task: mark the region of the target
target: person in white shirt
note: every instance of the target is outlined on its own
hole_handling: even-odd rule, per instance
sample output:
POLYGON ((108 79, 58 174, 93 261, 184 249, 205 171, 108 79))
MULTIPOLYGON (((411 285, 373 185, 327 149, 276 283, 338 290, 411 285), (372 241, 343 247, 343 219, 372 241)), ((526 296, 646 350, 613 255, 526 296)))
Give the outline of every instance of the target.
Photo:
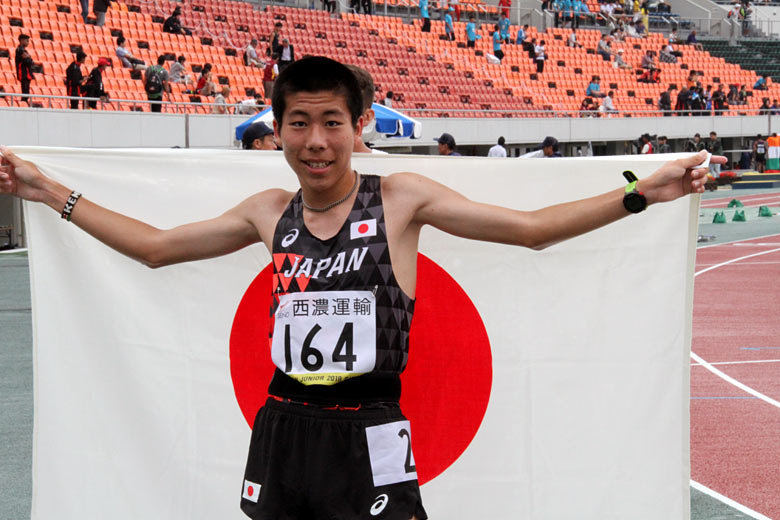
POLYGON ((505 143, 505 139, 502 135, 498 140, 497 144, 490 148, 487 157, 507 157, 507 153, 505 147, 504 148, 505 143))
POLYGON ((613 102, 614 92, 610 90, 605 98, 603 98, 601 106, 599 108, 599 112, 606 113, 617 113, 616 109, 613 102))
POLYGON ((245 65, 260 68, 264 68, 265 64, 260 61, 256 52, 257 40, 253 38, 246 48, 246 58, 245 65))
POLYGON ((260 111, 264 105, 264 99, 262 94, 256 93, 254 97, 252 98, 245 99, 237 103, 235 109, 235 114, 249 115, 254 114, 260 111))
POLYGON ((123 36, 119 36, 117 39, 116 55, 120 60, 124 68, 127 68, 144 71, 147 67, 144 61, 134 57, 130 51, 125 48, 126 40, 123 36))
POLYGON ((567 44, 569 47, 576 48, 582 47, 582 46, 577 40, 576 31, 574 28, 568 39, 567 44))

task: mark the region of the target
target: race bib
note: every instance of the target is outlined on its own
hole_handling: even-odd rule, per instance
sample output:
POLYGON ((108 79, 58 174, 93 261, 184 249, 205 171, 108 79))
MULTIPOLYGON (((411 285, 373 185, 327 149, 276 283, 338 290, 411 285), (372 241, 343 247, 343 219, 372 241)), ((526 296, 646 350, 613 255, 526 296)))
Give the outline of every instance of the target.
POLYGON ((272 359, 275 365, 286 374, 304 384, 332 385, 374 370, 376 359, 376 299, 371 291, 322 291, 308 293, 294 293, 281 295, 279 305, 276 310, 272 346, 272 359))
POLYGON ((378 487, 418 479, 412 449, 409 421, 404 420, 365 428, 366 436, 374 486, 378 487))

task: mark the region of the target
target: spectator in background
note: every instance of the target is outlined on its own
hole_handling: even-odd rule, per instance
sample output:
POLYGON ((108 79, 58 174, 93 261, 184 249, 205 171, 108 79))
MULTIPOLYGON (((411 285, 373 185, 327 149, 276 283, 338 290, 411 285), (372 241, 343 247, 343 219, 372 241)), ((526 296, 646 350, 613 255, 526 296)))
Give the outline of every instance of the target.
POLYGON ((671 32, 668 39, 669 44, 680 44, 683 42, 681 42, 676 28, 673 28, 671 32))
POLYGON ((630 21, 626 29, 626 35, 631 38, 642 38, 642 35, 637 31, 635 22, 634 21, 630 21))
POLYGON ((527 52, 530 59, 533 60, 535 59, 535 50, 537 46, 537 40, 533 37, 530 42, 525 42, 524 48, 527 52))
POLYGON ((187 74, 185 66, 186 59, 182 54, 170 65, 169 72, 169 79, 171 83, 180 83, 185 85, 194 86, 191 75, 187 74))
POLYGON ((26 94, 20 98, 30 106, 30 99, 28 95, 30 92, 30 84, 35 78, 32 70, 34 63, 28 49, 30 42, 30 36, 26 34, 20 34, 18 37, 19 46, 15 49, 15 67, 17 79, 20 81, 22 94, 26 94))
POLYGON ((763 173, 765 169, 766 159, 766 155, 768 147, 767 141, 763 139, 762 135, 758 134, 755 141, 754 140, 752 148, 753 152, 753 159, 755 163, 755 167, 758 172, 763 173))
POLYGON ((694 46, 695 49, 699 50, 703 50, 703 46, 699 43, 698 42, 696 35, 696 31, 694 28, 689 34, 686 40, 686 44, 694 46))
POLYGON ((567 41, 567 46, 574 48, 580 48, 583 46, 577 41, 576 30, 577 29, 572 29, 572 31, 567 41))
POLYGON ((659 54, 659 62, 668 63, 677 63, 677 57, 670 51, 671 47, 670 45, 664 45, 660 47, 659 54))
POLYGON ((224 85, 219 93, 215 96, 212 107, 212 114, 229 114, 228 103, 227 99, 229 96, 231 91, 229 86, 224 85))
POLYGON ((768 90, 768 85, 767 81, 768 77, 767 75, 763 75, 754 83, 753 88, 755 90, 768 90))
POLYGON ((280 73, 288 66, 295 61, 294 46, 290 44, 289 40, 287 38, 283 38, 282 42, 282 46, 278 61, 279 69, 280 73))
POLYGON ((181 11, 181 7, 176 7, 170 16, 164 21, 163 28, 163 32, 174 34, 183 35, 192 35, 192 31, 182 26, 180 19, 181 11))
POLYGON ((541 144, 541 148, 543 152, 543 157, 548 158, 553 158, 562 157, 561 153, 558 151, 559 143, 557 139, 551 136, 547 136, 541 144))
POLYGON ((690 91, 687 87, 683 87, 678 93, 676 98, 675 109, 677 116, 690 116, 690 91))
POLYGON ((259 68, 264 68, 265 64, 261 62, 256 51, 256 47, 258 43, 256 39, 252 38, 250 42, 246 47, 244 54, 244 65, 259 68))
POLYGON ((212 78, 212 64, 206 62, 201 69, 201 74, 198 80, 195 91, 198 94, 204 96, 213 96, 216 91, 216 85, 212 78))
POLYGON ((699 133, 696 133, 693 138, 687 141, 684 147, 684 152, 691 152, 696 153, 700 151, 705 149, 705 143, 702 141, 699 133))
POLYGON ((428 0, 419 0, 419 5, 420 15, 422 19, 422 23, 421 32, 430 32, 430 18, 428 4, 428 0))
POLYGON ((723 89, 723 84, 719 84, 717 89, 712 93, 711 99, 712 103, 712 107, 715 111, 715 115, 723 115, 723 111, 728 109, 726 94, 723 89))
POLYGON ((640 154, 650 154, 654 153, 653 145, 652 144, 652 140, 649 134, 646 133, 641 136, 641 141, 642 145, 641 147, 640 154))
POLYGON ((235 112, 236 114, 247 115, 255 114, 262 110, 264 103, 263 95, 259 93, 255 93, 253 97, 242 100, 236 103, 235 112))
MULTIPOLYGON (((723 149, 722 142, 717 136, 716 132, 712 131, 709 135, 709 141, 705 145, 706 150, 713 155, 723 155, 723 149)), ((720 176, 721 166, 719 163, 717 164, 714 163, 710 165, 710 171, 716 179, 720 176)))
POLYGON ((84 22, 86 24, 88 19, 89 11, 89 0, 80 0, 81 10, 81 15, 84 22))
POLYGON ((632 66, 625 62, 623 58, 624 50, 619 48, 616 55, 615 54, 615 59, 613 63, 613 67, 616 68, 628 70, 632 70, 632 66))
POLYGON ((445 35, 449 41, 454 41, 455 37, 453 21, 451 12, 454 12, 454 8, 449 7, 444 17, 445 31, 445 35))
POLYGON ((579 116, 583 118, 591 118, 599 116, 598 111, 599 107, 591 97, 586 96, 583 100, 579 109, 579 116))
POLYGON ((662 92, 659 98, 658 105, 659 110, 663 111, 663 116, 668 117, 672 115, 671 110, 671 93, 672 89, 670 86, 668 89, 662 92))
MULTIPOLYGON (((84 85, 84 97, 99 98, 105 102, 109 102, 109 94, 105 91, 103 81, 102 74, 106 68, 112 66, 110 61, 105 58, 98 58, 98 65, 92 69, 84 85)), ((97 109, 97 100, 86 101, 88 109, 97 109)))
POLYGON ((497 144, 490 148, 488 152, 487 157, 507 157, 507 152, 505 146, 505 139, 502 135, 498 139, 497 144))
POLYGON ((281 42, 282 38, 281 33, 282 23, 277 21, 274 25, 272 32, 269 36, 271 54, 279 56, 281 54, 282 46, 281 42))
POLYGON ((135 70, 144 70, 147 68, 143 60, 135 58, 130 51, 125 48, 126 40, 123 36, 118 36, 117 41, 116 56, 118 57, 124 68, 129 68, 135 70))
POLYGON ((737 102, 737 104, 742 105, 746 105, 747 103, 748 93, 746 89, 746 85, 741 85, 740 90, 738 93, 737 102))
POLYGON ((157 64, 147 68, 144 75, 144 87, 147 94, 147 98, 150 102, 151 112, 161 112, 163 96, 165 94, 170 102, 170 94, 172 89, 169 83, 169 79, 168 72, 164 69, 165 59, 165 55, 160 55, 157 60, 157 64))
POLYGON ((771 108, 771 115, 780 115, 780 105, 778 104, 778 100, 774 99, 771 108))
POLYGON ((658 149, 657 153, 661 154, 666 153, 672 153, 671 146, 668 144, 668 140, 666 136, 658 136, 658 149))
POLYGON ((99 27, 104 25, 106 16, 106 13, 110 6, 112 0, 93 0, 93 11, 96 17, 96 23, 95 25, 99 27))
POLYGON ((528 35, 529 25, 527 24, 518 28, 517 36, 516 39, 515 44, 525 47, 525 40, 528 35))
MULTIPOLYGON (((77 98, 82 96, 82 88, 86 80, 82 72, 81 67, 84 65, 87 54, 80 50, 77 53, 74 61, 70 64, 66 70, 66 78, 65 82, 67 91, 66 96, 77 98)), ((79 99, 70 99, 70 109, 78 109, 80 101, 79 99)))
POLYGON ((502 40, 505 44, 509 44, 511 42, 510 29, 510 21, 507 14, 502 12, 499 21, 499 26, 500 36, 502 40))
POLYGON ((499 60, 503 60, 504 54, 501 48, 502 39, 500 33, 499 24, 494 24, 494 31, 492 36, 493 44, 493 53, 499 60))
POLYGON ((467 46, 469 48, 474 48, 476 40, 480 39, 483 37, 476 33, 476 26, 475 19, 474 15, 469 15, 469 20, 466 26, 467 46))
POLYGON ((277 150, 273 129, 263 122, 256 122, 246 128, 242 136, 242 147, 246 150, 268 150, 270 151, 277 150))
POLYGON ((595 75, 591 77, 591 81, 586 89, 585 95, 590 97, 603 98, 607 95, 600 90, 600 77, 595 75))
POLYGON ((534 48, 536 67, 537 65, 537 73, 542 73, 544 68, 544 63, 546 59, 545 46, 545 40, 541 40, 539 44, 534 48))
POLYGON ((389 90, 388 89, 385 96, 382 101, 382 105, 383 105, 389 108, 392 108, 393 102, 393 92, 389 90))
POLYGON ((614 91, 610 90, 604 98, 603 98, 601 106, 599 108, 600 113, 613 114, 618 113, 618 110, 615 108, 613 100, 614 98, 614 91))
POLYGON ((655 68, 654 54, 652 50, 647 50, 641 61, 641 68, 646 69, 650 69, 655 68))
POLYGON ((279 73, 277 61, 278 56, 275 54, 271 55, 271 50, 269 47, 266 51, 266 62, 263 74, 263 85, 265 98, 271 99, 275 80, 279 73))
MULTIPOLYGON (((612 53, 609 46, 608 37, 606 34, 603 34, 597 45, 596 52, 602 56, 603 60, 609 62, 611 59, 612 53)), ((621 49, 619 52, 623 50, 621 49)))
POLYGON ((501 7, 501 13, 504 17, 509 18, 511 6, 512 6, 512 0, 498 0, 498 5, 500 9, 501 7))
POLYGON ((763 98, 762 103, 762 104, 759 109, 759 115, 771 115, 771 107, 769 103, 769 98, 763 98))
POLYGON ((439 155, 452 156, 460 156, 461 154, 456 151, 456 143, 454 138, 451 134, 447 133, 443 133, 440 137, 436 139, 438 145, 438 149, 439 155))

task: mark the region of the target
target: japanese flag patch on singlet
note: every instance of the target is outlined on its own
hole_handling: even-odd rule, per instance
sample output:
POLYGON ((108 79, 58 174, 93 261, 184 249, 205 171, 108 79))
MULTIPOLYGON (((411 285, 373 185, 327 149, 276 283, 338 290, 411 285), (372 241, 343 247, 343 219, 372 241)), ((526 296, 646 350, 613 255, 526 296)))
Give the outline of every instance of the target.
POLYGON ((272 359, 275 365, 286 374, 305 385, 332 385, 372 371, 376 363, 376 297, 371 291, 317 291, 282 294, 274 316, 274 327, 272 345, 272 359))

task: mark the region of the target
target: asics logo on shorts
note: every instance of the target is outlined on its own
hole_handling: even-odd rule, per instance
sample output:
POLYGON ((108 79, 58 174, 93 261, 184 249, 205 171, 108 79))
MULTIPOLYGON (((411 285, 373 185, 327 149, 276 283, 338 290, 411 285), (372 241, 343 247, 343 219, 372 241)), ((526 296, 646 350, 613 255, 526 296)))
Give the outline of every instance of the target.
POLYGON ((389 498, 387 494, 382 494, 377 497, 375 502, 370 509, 370 513, 372 516, 376 516, 380 514, 385 508, 389 501, 389 498))
POLYGON ((293 229, 291 232, 284 236, 281 242, 281 247, 287 247, 294 243, 298 237, 299 233, 299 229, 293 229))

